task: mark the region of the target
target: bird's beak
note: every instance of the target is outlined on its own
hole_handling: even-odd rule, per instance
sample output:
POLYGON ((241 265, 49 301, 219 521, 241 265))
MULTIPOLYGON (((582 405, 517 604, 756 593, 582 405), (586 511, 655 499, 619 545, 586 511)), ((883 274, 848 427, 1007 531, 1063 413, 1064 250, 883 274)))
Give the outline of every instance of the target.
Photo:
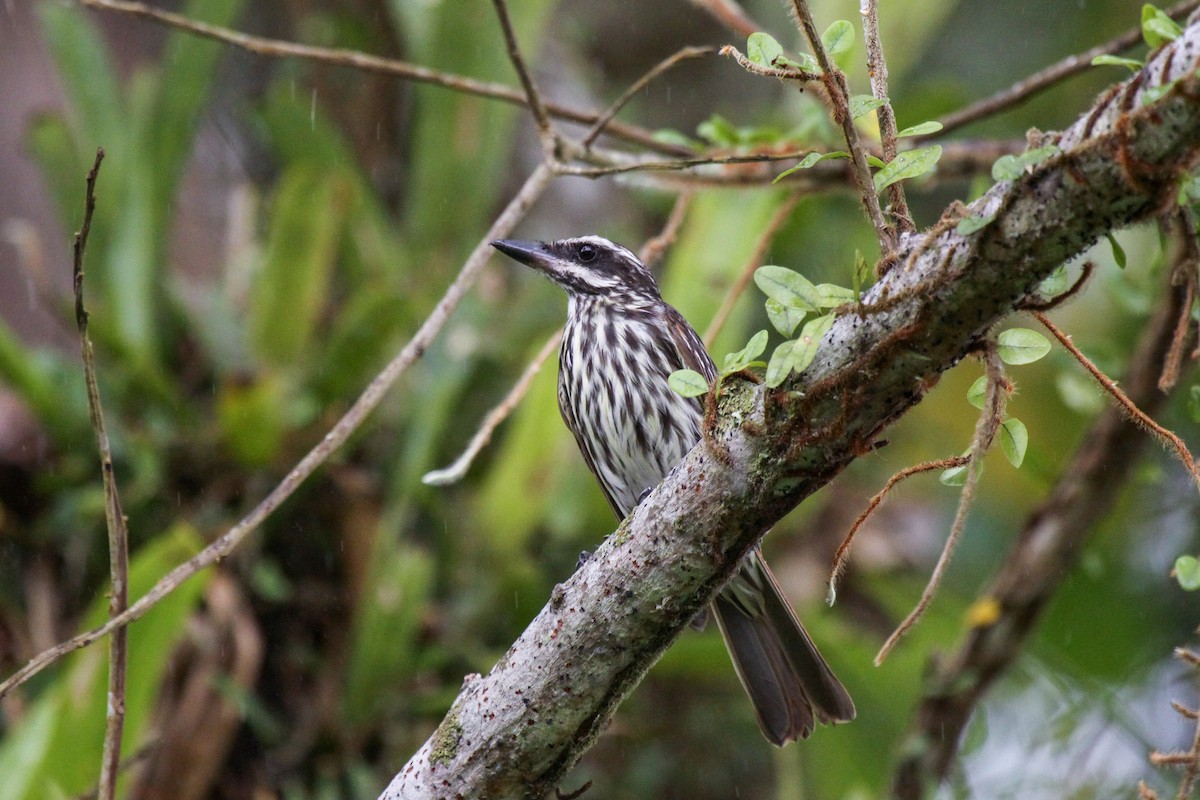
POLYGON ((537 241, 509 240, 496 240, 490 244, 501 252, 519 262, 540 271, 547 272, 552 262, 552 257, 544 243, 537 241))

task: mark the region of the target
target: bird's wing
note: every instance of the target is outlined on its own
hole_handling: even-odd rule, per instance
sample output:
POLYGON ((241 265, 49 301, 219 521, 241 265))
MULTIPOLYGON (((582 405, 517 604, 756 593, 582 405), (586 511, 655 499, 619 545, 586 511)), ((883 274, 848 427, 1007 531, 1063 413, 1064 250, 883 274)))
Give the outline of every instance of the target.
POLYGON ((667 306, 665 322, 683 368, 691 369, 703 375, 710 386, 717 377, 717 369, 698 334, 678 311, 671 306, 667 306))

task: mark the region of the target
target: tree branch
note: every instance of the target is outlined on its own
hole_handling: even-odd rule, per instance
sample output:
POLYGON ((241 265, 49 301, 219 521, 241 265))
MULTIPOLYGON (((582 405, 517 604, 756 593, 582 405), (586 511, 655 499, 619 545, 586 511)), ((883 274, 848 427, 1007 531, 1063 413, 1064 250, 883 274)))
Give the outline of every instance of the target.
POLYGON ((1111 91, 1057 140, 1062 152, 1012 181, 1000 182, 965 211, 994 221, 966 237, 955 232, 960 215, 949 215, 927 232, 899 237, 896 266, 863 295, 863 303, 837 317, 811 367, 776 390, 734 378, 723 385, 718 423, 709 442, 699 444, 568 581, 556 587, 547 605, 486 677, 469 676, 444 721, 381 795, 388 800, 436 797, 536 798, 548 794, 604 728, 617 707, 661 654, 736 570, 742 558, 770 526, 871 447, 881 431, 915 405, 942 374, 975 348, 988 329, 1020 304, 1053 269, 1110 230, 1155 215, 1174 200, 1178 177, 1200 157, 1200 25, 1193 25, 1175 42, 1157 51, 1143 72, 1111 91))
MULTIPOLYGON (((980 597, 1000 612, 989 624, 970 628, 957 652, 938 661, 908 736, 909 746, 900 749, 908 754, 897 768, 892 795, 905 800, 928 796, 928 788, 945 778, 957 754, 962 732, 982 696, 1018 657, 1037 620, 1078 557, 1083 542, 1116 501, 1119 489, 1136 466, 1138 453, 1148 437, 1116 407, 1108 407, 1089 428, 1055 488, 1029 518, 1017 542, 991 586, 980 597)), ((1184 287, 1170 287, 1134 352, 1124 384, 1130 397, 1144 410, 1160 406, 1165 396, 1157 389, 1158 373, 1170 346, 1175 322, 1187 293, 1184 287)))

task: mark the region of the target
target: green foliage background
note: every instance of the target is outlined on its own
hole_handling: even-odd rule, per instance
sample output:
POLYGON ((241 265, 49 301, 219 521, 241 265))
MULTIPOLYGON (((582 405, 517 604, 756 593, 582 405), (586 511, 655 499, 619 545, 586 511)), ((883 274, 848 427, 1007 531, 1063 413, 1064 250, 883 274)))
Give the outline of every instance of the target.
MULTIPOLYGON (((267 61, 174 31, 134 68, 117 65, 115 40, 161 34, 144 23, 94 16, 67 2, 33 3, 66 104, 26 123, 26 155, 39 165, 65 235, 79 224, 84 176, 98 145, 107 150, 87 265, 88 306, 133 552, 132 597, 239 519, 329 427, 372 376, 414 332, 538 154, 526 120, 517 108, 431 86, 413 87, 293 60, 267 61), (179 270, 179 228, 196 223, 182 187, 198 169, 197 140, 212 128, 242 167, 220 199, 239 198, 239 241, 218 225, 207 228, 210 268, 197 278, 179 270)), ((591 544, 615 525, 558 418, 550 366, 462 483, 434 490, 420 476, 452 460, 564 314, 559 290, 497 261, 379 414, 242 549, 215 570, 233 579, 263 650, 254 682, 213 681, 213 702, 229 704, 239 721, 229 752, 198 797, 373 798, 439 722, 466 673, 487 671, 591 544)), ((892 472, 916 461, 959 453, 969 443, 976 413, 963 398, 981 367, 964 363, 888 436, 890 443, 780 524, 766 545, 811 630, 857 701, 860 719, 778 752, 762 743, 715 631, 685 635, 654 670, 565 788, 594 780, 589 797, 874 797, 883 794, 931 652, 951 648, 965 628, 966 609, 1055 477, 1100 401, 1066 357, 1060 353, 1014 373, 1023 390, 1010 407, 1030 428, 1030 453, 1019 473, 994 456, 949 582, 923 623, 880 669, 870 665, 880 641, 916 600, 958 494, 930 479, 904 486, 832 611, 821 606, 825 563, 847 523, 892 472)), ((953 796, 1129 796, 1138 778, 1169 785, 1138 759, 1188 733, 1162 711, 1180 673, 1168 657, 1196 623, 1195 604, 1166 575, 1175 555, 1198 550, 1195 491, 1161 452, 1151 453, 1064 585, 1028 654, 975 719, 953 796), (1090 775, 1072 774, 1103 731, 1118 741, 1090 775)), ((39 570, 57 597, 51 628, 57 637, 95 625, 103 612, 106 570, 102 493, 76 353, 0 323, 0 385, 33 413, 43 446, 36 463, 6 468, 0 490, 0 665, 6 675, 36 653, 30 571, 39 570)), ((901 0, 882 4, 883 35, 901 127, 932 118, 1137 24, 1137 7, 1121 2, 901 0)), ((482 1, 315 4, 188 0, 187 17, 313 43, 392 53, 433 69, 514 83, 490 3, 482 1)), ((550 95, 599 108, 645 68, 682 44, 731 41, 692 5, 510 0, 514 23, 550 95)), ((39 677, 0 708, 0 800, 74 796, 93 785, 100 761, 105 651, 94 646, 39 677)), ((832 130, 809 101, 716 60, 681 70, 644 92, 623 116, 690 135, 714 114, 753 132, 741 141, 828 141, 832 130)), ((659 274, 665 297, 704 329, 784 195, 765 189, 700 191, 659 274)), ((1130 265, 1121 271, 1103 247, 1093 287, 1059 316, 1080 345, 1116 375, 1161 285, 1162 249, 1153 230, 1121 234, 1130 265)), ((166 688, 196 665, 171 655, 213 605, 203 574, 132 628, 127 754, 136 753, 171 724, 166 688)), ((632 181, 561 179, 517 233, 547 238, 595 232, 635 246, 660 227, 673 198, 632 181)), ((818 281, 850 285, 856 249, 874 255, 873 237, 852 194, 840 191, 803 199, 767 256, 818 281)), ((1105 66, 960 135, 1011 138, 1068 124, 1120 70, 1105 66)), ((735 350, 766 323, 759 294, 741 299, 713 352, 735 350)), ((910 193, 919 224, 980 186, 943 183, 910 193)), ((778 2, 744 3, 786 46, 793 30, 778 2)), ((815 3, 818 20, 857 19, 857 2, 815 3)), ((1193 424, 1178 399, 1163 420, 1195 442, 1193 424)), ((52 247, 56 284, 67 287, 69 255, 52 247)), ((853 67, 854 91, 867 91, 862 66, 853 67)))

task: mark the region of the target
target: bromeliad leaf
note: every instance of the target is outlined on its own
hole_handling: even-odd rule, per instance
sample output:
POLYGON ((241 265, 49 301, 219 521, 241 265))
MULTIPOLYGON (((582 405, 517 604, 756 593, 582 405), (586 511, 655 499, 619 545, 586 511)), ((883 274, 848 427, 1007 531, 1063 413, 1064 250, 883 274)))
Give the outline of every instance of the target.
POLYGON ((1026 453, 1028 442, 1028 432, 1026 426, 1017 418, 1008 418, 1002 423, 1000 432, 1000 442, 1002 450, 1014 468, 1020 468, 1026 453))
POLYGON ((751 366, 762 365, 757 360, 765 350, 768 340, 768 332, 760 329, 750 340, 742 350, 725 356, 723 368, 721 372, 722 377, 738 372, 751 366))
POLYGON ((805 311, 816 311, 817 307, 814 296, 815 288, 809 280, 795 271, 780 266, 766 265, 757 269, 754 276, 755 283, 768 297, 786 306, 805 311))
POLYGON ((707 394, 709 387, 704 377, 696 371, 688 369, 683 369, 673 372, 668 378, 668 384, 671 389, 683 397, 694 397, 707 394))
POLYGON ((934 168, 942 153, 942 148, 939 144, 900 153, 874 175, 874 189, 878 192, 898 181, 914 178, 924 174, 934 168))
POLYGON ((1051 349, 1050 343, 1045 337, 1033 330, 1022 328, 1013 328, 1001 332, 997 338, 998 346, 998 354, 1003 362, 1010 365, 1022 365, 1032 363, 1044 357, 1051 349))
POLYGON ((768 319, 778 332, 787 337, 793 336, 795 330, 807 315, 806 311, 782 303, 772 298, 768 298, 765 303, 768 319))
POLYGON ((877 98, 871 95, 855 95, 850 98, 849 103, 850 114, 852 119, 857 119, 882 106, 887 102, 887 98, 877 98))

